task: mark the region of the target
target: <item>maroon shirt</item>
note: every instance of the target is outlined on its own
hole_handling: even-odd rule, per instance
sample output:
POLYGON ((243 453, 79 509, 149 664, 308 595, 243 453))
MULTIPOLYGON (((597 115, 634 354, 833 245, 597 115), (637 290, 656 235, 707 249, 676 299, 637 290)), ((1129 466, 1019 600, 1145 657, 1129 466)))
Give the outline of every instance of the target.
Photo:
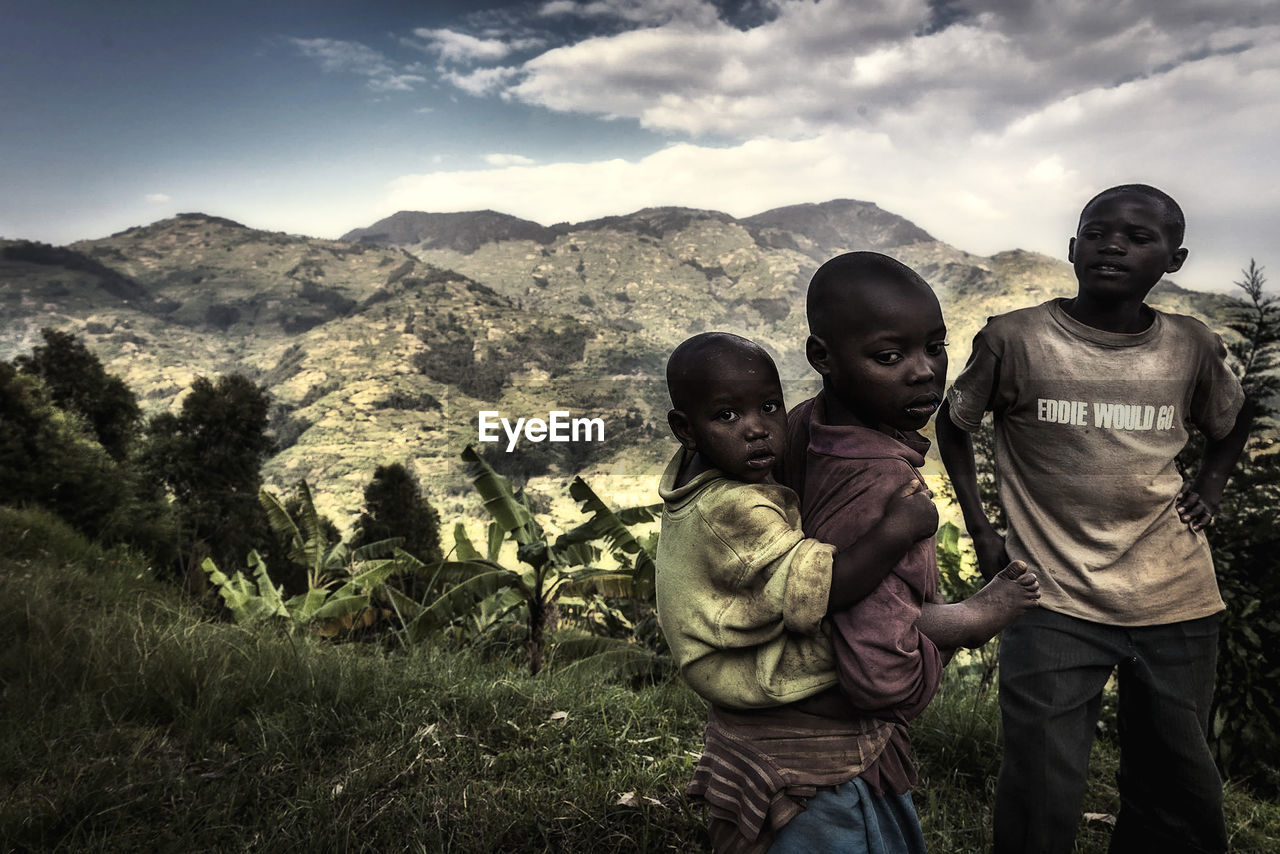
MULTIPOLYGON (((854 606, 833 615, 835 651, 842 698, 830 692, 798 705, 827 714, 839 713, 842 702, 848 715, 868 714, 900 724, 884 756, 862 778, 880 790, 906 792, 916 780, 905 724, 922 712, 938 690, 943 663, 936 646, 915 628, 924 602, 935 597, 939 589, 935 541, 932 537, 914 545, 878 587, 854 606)), ((930 442, 916 432, 892 436, 862 427, 825 424, 825 392, 795 407, 789 414, 789 446, 781 475, 800 497, 804 534, 844 550, 879 522, 890 497, 919 475, 930 442)))

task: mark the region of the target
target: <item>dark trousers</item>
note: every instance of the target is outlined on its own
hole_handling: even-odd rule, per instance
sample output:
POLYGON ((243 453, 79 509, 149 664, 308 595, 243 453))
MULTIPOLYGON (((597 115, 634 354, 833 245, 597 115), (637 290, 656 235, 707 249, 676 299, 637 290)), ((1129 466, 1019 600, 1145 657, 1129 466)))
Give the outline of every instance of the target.
POLYGON ((1121 806, 1109 849, 1113 854, 1124 852, 1226 852, 1221 780, 1206 741, 1217 654, 1218 616, 1160 626, 1120 627, 1094 623, 1039 608, 1024 615, 1003 633, 1000 655, 1000 701, 1004 739, 994 815, 995 854, 1070 854, 1080 819, 1089 757, 1104 686, 1114 669, 1119 668, 1118 727, 1121 753, 1118 780, 1121 806))

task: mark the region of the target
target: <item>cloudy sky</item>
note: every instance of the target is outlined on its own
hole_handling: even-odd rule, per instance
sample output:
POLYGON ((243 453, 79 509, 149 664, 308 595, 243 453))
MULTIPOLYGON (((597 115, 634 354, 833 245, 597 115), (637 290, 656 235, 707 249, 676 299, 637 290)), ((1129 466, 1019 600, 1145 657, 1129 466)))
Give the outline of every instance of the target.
POLYGON ((1157 184, 1179 199, 1188 213, 1190 258, 1177 282, 1194 287, 1226 288, 1250 258, 1280 270, 1280 2, 1257 0, 542 0, 531 2, 268 0, 176 3, 169 0, 0 0, 0 236, 58 243, 99 236, 185 211, 204 211, 262 228, 331 238, 401 209, 449 211, 491 208, 549 224, 672 204, 718 209, 740 217, 781 205, 846 197, 876 202, 962 249, 982 254, 1018 247, 1062 256, 1081 204, 1096 190, 1129 180, 1157 184))

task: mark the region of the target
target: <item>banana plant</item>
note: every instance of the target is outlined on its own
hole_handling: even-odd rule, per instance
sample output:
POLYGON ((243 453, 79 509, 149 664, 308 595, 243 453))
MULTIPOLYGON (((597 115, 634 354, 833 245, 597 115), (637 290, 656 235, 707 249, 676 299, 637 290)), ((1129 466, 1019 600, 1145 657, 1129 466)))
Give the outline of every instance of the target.
POLYGON ((643 544, 628 531, 623 519, 641 521, 654 518, 652 507, 614 513, 577 477, 570 489, 592 518, 552 541, 537 521, 523 492, 514 490, 507 479, 495 471, 470 445, 461 455, 471 481, 491 519, 486 554, 482 556, 458 524, 454 535, 456 560, 446 561, 438 568, 442 579, 453 583, 443 596, 422 610, 408 625, 410 641, 417 641, 466 615, 475 620, 491 622, 522 609, 526 620, 531 673, 536 674, 543 665, 545 626, 558 601, 564 594, 606 589, 632 594, 652 587, 652 561, 643 544), (603 540, 621 568, 608 571, 594 565, 603 554, 594 541, 603 540), (502 545, 509 540, 515 543, 519 568, 504 567, 499 561, 502 545))
POLYGON ((248 568, 253 572, 251 578, 238 571, 229 577, 219 569, 211 558, 207 557, 202 561, 202 568, 218 591, 234 620, 241 625, 252 625, 276 618, 291 618, 280 591, 271 581, 265 563, 255 549, 247 557, 248 568))
POLYGON ((344 540, 330 546, 325 536, 307 484, 301 480, 297 486, 300 506, 295 520, 279 498, 264 488, 259 491, 259 500, 275 533, 288 544, 288 558, 306 568, 307 591, 284 601, 281 591, 271 581, 264 559, 254 550, 247 560, 253 579, 238 571, 229 577, 208 560, 202 566, 238 622, 253 623, 274 616, 308 628, 321 636, 331 637, 354 628, 368 626, 399 613, 386 580, 397 572, 422 569, 421 563, 397 547, 399 539, 384 540, 354 549, 344 540), (384 600, 391 608, 381 607, 384 600))

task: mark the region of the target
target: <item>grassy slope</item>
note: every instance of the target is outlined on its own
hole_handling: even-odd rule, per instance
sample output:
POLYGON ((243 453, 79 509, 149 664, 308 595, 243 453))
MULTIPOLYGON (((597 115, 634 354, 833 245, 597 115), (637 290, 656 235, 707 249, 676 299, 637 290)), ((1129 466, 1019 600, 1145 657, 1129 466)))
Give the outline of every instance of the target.
MULTIPOLYGON (((393 654, 358 645, 333 646, 267 631, 256 633, 210 619, 122 553, 103 553, 45 516, 0 509, 0 536, 13 545, 0 562, 0 850, 218 850, 619 851, 705 851, 701 814, 681 794, 700 746, 702 703, 677 681, 637 689, 552 669, 533 679, 506 658, 428 648, 393 654), (637 806, 618 804, 624 793, 634 793, 637 806)), ((971 678, 956 670, 939 698, 914 728, 923 781, 917 795, 931 851, 985 851, 997 750, 993 700, 975 695, 971 678)), ((1231 787, 1227 802, 1235 852, 1266 852, 1280 846, 1280 806, 1231 787)), ((1114 752, 1099 744, 1085 810, 1114 813, 1114 752)), ((1081 852, 1105 851, 1107 826, 1094 822, 1081 831, 1081 852)))

